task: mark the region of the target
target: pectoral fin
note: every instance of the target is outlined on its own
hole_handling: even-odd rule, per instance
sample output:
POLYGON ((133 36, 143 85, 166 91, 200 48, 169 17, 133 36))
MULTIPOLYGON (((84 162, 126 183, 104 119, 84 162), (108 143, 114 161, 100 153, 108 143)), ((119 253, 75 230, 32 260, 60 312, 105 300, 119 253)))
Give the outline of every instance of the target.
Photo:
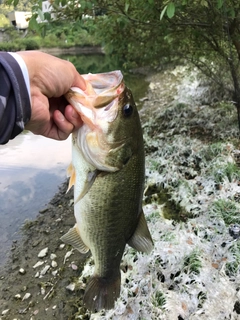
POLYGON ((84 243, 79 233, 76 224, 74 227, 70 229, 67 233, 60 238, 61 240, 67 244, 69 244, 71 245, 80 252, 84 254, 88 252, 89 250, 89 249, 84 243))
POLYGON ((136 229, 133 235, 128 241, 127 243, 132 247, 138 251, 149 253, 152 251, 153 247, 153 241, 150 234, 145 217, 143 211, 142 211, 140 215, 139 221, 136 229))
POLYGON ((76 199, 74 204, 75 204, 81 200, 86 194, 90 189, 94 182, 97 176, 100 172, 101 171, 96 170, 88 172, 86 182, 85 180, 84 186, 82 192, 78 195, 77 199, 76 199))
POLYGON ((67 176, 70 177, 69 182, 68 188, 67 191, 68 192, 75 183, 76 177, 75 169, 73 165, 72 164, 71 162, 67 169, 67 176))

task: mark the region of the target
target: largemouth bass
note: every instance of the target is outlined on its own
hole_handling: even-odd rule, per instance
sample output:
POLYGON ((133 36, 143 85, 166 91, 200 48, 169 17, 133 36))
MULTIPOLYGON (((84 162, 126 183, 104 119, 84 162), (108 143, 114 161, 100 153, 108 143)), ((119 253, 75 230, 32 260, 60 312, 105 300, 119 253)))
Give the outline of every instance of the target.
POLYGON ((140 251, 149 253, 153 247, 153 242, 149 232, 142 208, 142 202, 145 172, 145 165, 143 139, 139 115, 130 90, 125 85, 120 70, 108 73, 83 75, 88 86, 86 90, 82 91, 78 88, 73 88, 66 94, 66 98, 81 116, 84 124, 79 130, 72 135, 72 162, 68 169, 69 179, 69 189, 74 184, 74 212, 76 220, 75 226, 65 235, 60 239, 76 248, 83 254, 91 250, 95 264, 95 270, 87 285, 83 300, 87 308, 92 311, 113 308, 116 300, 120 294, 120 286, 121 282, 120 265, 122 257, 126 244, 140 251))

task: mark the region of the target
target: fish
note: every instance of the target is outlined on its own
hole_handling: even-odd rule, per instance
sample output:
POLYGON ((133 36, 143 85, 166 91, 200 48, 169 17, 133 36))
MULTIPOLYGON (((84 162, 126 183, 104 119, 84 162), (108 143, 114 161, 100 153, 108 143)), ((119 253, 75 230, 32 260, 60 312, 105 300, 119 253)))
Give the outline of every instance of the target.
POLYGON ((71 88, 65 96, 68 101, 80 115, 84 123, 77 131, 72 134, 72 161, 68 168, 69 183, 68 190, 74 185, 74 212, 76 223, 60 240, 71 245, 81 253, 86 253, 90 250, 95 263, 94 272, 87 284, 82 302, 89 310, 94 312, 104 309, 112 309, 120 295, 121 283, 120 265, 125 248, 127 244, 138 251, 148 253, 153 249, 153 241, 149 231, 142 207, 143 194, 145 175, 145 163, 143 135, 138 111, 131 92, 124 83, 122 74, 120 70, 115 70, 107 73, 83 75, 88 87, 83 91, 79 88, 71 88))

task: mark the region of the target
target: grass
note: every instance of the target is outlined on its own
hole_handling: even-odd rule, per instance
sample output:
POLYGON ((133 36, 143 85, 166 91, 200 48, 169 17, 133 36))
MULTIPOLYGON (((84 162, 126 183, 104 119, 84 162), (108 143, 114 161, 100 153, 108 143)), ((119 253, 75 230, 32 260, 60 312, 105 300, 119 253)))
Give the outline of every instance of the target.
POLYGON ((164 309, 164 307, 166 303, 166 299, 165 294, 161 291, 156 291, 156 293, 155 294, 152 302, 154 306, 159 308, 164 309))
POLYGON ((198 250, 194 249, 191 253, 185 256, 183 262, 183 269, 185 273, 199 274, 202 266, 202 263, 200 257, 200 253, 198 250))
POLYGON ((239 211, 240 209, 236 202, 231 200, 219 199, 220 200, 216 200, 212 205, 210 209, 210 213, 217 217, 218 217, 222 218, 227 226, 231 225, 232 224, 240 224, 240 216, 239 211))
POLYGON ((226 272, 226 274, 231 277, 233 277, 240 273, 240 243, 238 240, 237 242, 233 242, 233 243, 229 250, 233 257, 233 260, 229 262, 226 263, 226 268, 225 266, 226 272))

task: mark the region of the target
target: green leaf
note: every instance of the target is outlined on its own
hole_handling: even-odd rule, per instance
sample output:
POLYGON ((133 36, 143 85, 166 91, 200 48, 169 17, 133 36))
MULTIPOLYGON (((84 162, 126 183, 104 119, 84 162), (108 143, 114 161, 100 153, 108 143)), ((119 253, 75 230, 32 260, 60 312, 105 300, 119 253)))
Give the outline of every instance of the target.
POLYGON ((235 11, 233 7, 229 9, 229 15, 231 18, 235 18, 236 14, 235 15, 235 11))
POLYGON ((32 16, 30 20, 29 21, 29 28, 32 30, 39 31, 39 25, 36 19, 36 16, 32 16))
POLYGON ((208 7, 208 2, 205 0, 201 0, 200 5, 206 7, 208 7))
POLYGON ((130 4, 127 0, 125 3, 125 11, 127 14, 130 4))
POLYGON ((170 2, 167 6, 167 15, 169 19, 170 17, 170 19, 174 16, 175 10, 175 4, 172 2, 170 2))
POLYGON ((65 0, 61 0, 61 5, 64 7, 67 3, 67 1, 65 0))
POLYGON ((51 20, 51 14, 49 12, 45 12, 44 15, 44 20, 49 20, 47 21, 51 20))
POLYGON ((217 4, 217 8, 220 9, 223 5, 223 0, 218 0, 217 4))
POLYGON ((38 16, 40 17, 41 21, 44 21, 44 15, 42 11, 43 10, 38 9, 38 16))
POLYGON ((20 0, 14 0, 13 3, 14 7, 16 7, 18 5, 19 1, 20 0))
POLYGON ((160 15, 160 19, 161 21, 167 9, 167 4, 162 11, 160 15))
POLYGON ((148 3, 152 5, 153 3, 154 5, 154 0, 148 0, 148 3))

